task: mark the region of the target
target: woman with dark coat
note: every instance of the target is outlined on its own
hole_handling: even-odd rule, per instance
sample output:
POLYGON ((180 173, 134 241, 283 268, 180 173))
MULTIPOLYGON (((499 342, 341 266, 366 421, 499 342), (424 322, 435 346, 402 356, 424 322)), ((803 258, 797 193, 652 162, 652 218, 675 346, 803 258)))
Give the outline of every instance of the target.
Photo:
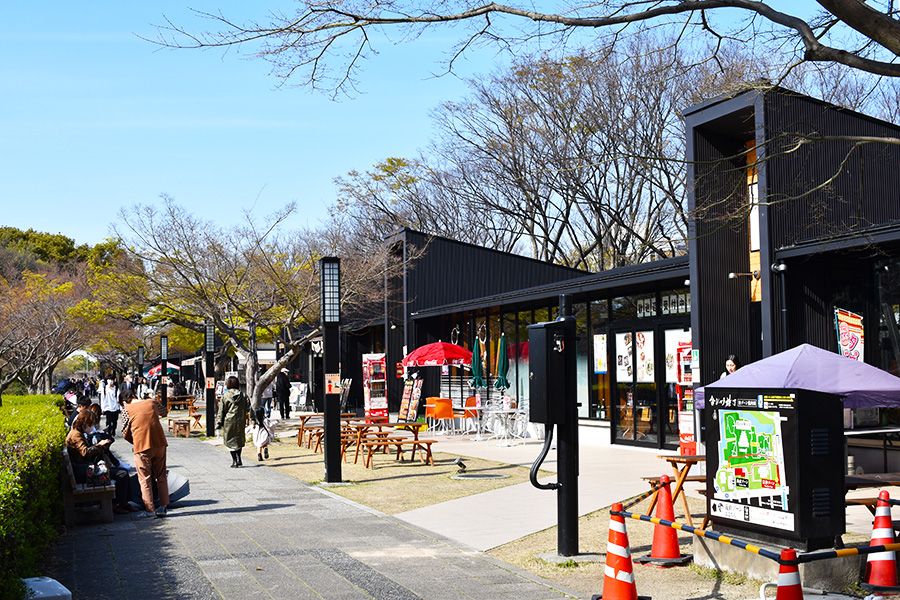
POLYGON ((246 395, 240 391, 238 377, 230 376, 226 381, 226 391, 220 401, 216 427, 221 430, 225 446, 231 451, 233 461, 231 468, 242 467, 241 452, 245 444, 246 436, 245 431, 247 415, 250 407, 250 402, 246 395))

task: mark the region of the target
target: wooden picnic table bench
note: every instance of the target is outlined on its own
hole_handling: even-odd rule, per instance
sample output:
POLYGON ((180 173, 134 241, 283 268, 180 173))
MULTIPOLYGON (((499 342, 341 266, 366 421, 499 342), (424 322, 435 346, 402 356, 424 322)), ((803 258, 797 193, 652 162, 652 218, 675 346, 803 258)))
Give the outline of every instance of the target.
POLYGON ((367 450, 364 463, 365 467, 374 469, 374 455, 380 448, 386 451, 388 446, 394 446, 397 450, 395 459, 403 460, 402 455, 404 446, 410 446, 414 457, 416 449, 420 451, 420 459, 423 464, 434 465, 431 446, 437 440, 416 440, 405 437, 388 437, 370 441, 364 441, 360 445, 367 450))
POLYGON ((195 401, 195 397, 191 395, 180 395, 176 396, 167 396, 167 408, 170 412, 176 406, 181 406, 189 411, 195 401))
POLYGON ((113 500, 115 496, 115 485, 101 486, 93 486, 86 483, 80 483, 76 481, 70 457, 67 448, 62 448, 62 465, 61 474, 64 505, 64 516, 66 526, 74 526, 79 519, 78 515, 86 514, 85 505, 99 505, 99 521, 107 523, 113 522, 113 500))

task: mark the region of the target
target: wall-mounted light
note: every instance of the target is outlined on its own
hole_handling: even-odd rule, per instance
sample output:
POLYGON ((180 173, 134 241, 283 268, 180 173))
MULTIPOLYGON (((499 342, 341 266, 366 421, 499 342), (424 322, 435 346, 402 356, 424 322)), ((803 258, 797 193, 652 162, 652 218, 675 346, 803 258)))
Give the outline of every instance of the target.
POLYGON ((755 270, 750 273, 740 273, 732 272, 728 273, 728 279, 735 279, 739 277, 751 277, 756 280, 759 280, 761 276, 760 270, 755 270))
POLYGON ((397 328, 396 324, 392 321, 390 323, 390 328, 391 330, 395 330, 397 328))
POLYGON ((783 273, 787 270, 787 266, 786 264, 782 262, 783 263, 773 263, 771 267, 772 272, 775 273, 779 273, 779 274, 783 273))
POLYGON ((690 285, 690 279, 685 279, 683 284, 685 285, 683 286, 689 287, 690 285))

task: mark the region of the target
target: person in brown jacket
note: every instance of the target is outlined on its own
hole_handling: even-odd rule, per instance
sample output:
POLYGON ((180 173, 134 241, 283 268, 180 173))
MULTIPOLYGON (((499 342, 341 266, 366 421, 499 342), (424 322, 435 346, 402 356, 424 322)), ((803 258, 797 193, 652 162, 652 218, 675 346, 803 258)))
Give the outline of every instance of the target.
POLYGON ((101 460, 106 462, 110 476, 116 487, 116 504, 112 510, 117 514, 124 514, 136 509, 132 509, 129 503, 130 497, 130 489, 128 471, 118 466, 118 460, 115 465, 111 464, 112 455, 109 450, 112 441, 108 437, 104 439, 98 439, 91 435, 99 421, 92 410, 82 410, 74 421, 73 426, 67 435, 65 443, 72 464, 74 477, 78 483, 85 483, 87 479, 87 470, 89 466, 101 460))
POLYGON ((160 422, 162 409, 157 402, 149 398, 133 399, 125 408, 132 438, 135 465, 146 511, 138 514, 136 518, 161 517, 166 515, 169 500, 166 461, 167 442, 165 432, 160 422), (154 508, 153 482, 155 482, 160 505, 154 508))

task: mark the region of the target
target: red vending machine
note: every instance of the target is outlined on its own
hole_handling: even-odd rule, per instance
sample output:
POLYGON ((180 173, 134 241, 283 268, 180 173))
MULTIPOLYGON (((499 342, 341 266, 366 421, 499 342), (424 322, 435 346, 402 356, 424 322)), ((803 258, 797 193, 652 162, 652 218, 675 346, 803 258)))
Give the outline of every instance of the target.
POLYGON ((386 393, 386 361, 384 352, 378 354, 364 354, 362 358, 363 374, 364 404, 366 418, 375 421, 388 421, 388 403, 386 393))

